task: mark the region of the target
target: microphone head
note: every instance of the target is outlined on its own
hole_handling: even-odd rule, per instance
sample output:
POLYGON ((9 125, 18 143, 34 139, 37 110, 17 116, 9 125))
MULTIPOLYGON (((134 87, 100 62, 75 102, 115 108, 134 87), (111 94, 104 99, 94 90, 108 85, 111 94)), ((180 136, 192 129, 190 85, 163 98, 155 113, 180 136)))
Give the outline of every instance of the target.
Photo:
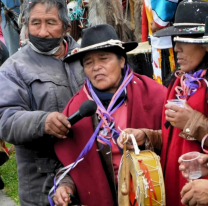
POLYGON ((83 102, 79 109, 80 115, 83 117, 87 117, 91 116, 96 112, 97 108, 97 103, 96 105, 95 101, 89 100, 85 100, 87 101, 83 102))

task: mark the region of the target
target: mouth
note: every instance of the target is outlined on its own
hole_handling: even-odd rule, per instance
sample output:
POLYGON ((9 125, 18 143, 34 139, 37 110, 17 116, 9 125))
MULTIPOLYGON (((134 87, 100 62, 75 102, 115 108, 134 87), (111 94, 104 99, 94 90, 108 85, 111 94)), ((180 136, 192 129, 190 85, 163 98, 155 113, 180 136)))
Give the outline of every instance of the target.
POLYGON ((94 76, 95 81, 96 80, 100 80, 104 78, 106 76, 103 74, 98 74, 94 76))
POLYGON ((177 63, 179 64, 183 62, 185 60, 183 58, 177 57, 177 63))

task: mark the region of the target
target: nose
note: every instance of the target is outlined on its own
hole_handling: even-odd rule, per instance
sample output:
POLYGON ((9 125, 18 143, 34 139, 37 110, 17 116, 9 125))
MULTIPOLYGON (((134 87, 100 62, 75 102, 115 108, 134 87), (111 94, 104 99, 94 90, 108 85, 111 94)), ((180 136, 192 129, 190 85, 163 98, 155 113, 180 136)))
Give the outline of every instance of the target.
POLYGON ((49 32, 48 32, 46 24, 43 23, 43 25, 42 23, 39 31, 38 36, 42 38, 46 38, 49 37, 49 32))
POLYGON ((101 67, 101 66, 98 60, 94 60, 93 65, 93 70, 96 71, 100 69, 101 67))
POLYGON ((176 53, 181 51, 182 50, 180 42, 176 42, 174 49, 174 50, 176 53))

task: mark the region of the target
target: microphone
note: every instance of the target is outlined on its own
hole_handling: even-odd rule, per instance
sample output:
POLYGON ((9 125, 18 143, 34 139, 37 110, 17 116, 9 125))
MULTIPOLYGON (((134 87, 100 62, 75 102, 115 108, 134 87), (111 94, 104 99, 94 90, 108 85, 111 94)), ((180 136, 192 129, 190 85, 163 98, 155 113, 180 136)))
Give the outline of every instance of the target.
POLYGON ((69 124, 73 125, 80 120, 85 117, 87 117, 91 116, 95 113, 97 109, 97 105, 94 101, 90 100, 85 100, 87 101, 83 102, 78 111, 73 114, 69 117, 66 119, 71 123, 69 124))

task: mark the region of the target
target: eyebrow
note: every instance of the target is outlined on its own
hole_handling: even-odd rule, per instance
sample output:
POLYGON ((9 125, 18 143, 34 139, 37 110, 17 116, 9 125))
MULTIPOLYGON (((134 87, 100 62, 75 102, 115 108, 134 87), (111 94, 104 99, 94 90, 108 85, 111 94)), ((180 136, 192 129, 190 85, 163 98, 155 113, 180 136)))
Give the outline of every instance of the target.
POLYGON ((32 18, 31 17, 30 22, 40 21, 41 20, 36 18, 32 18))
MULTIPOLYGON (((36 21, 41 21, 41 19, 34 17, 36 18, 31 18, 31 21, 32 23, 36 21)), ((48 21, 57 22, 57 20, 53 18, 46 19, 47 23, 48 21)))
POLYGON ((83 62, 85 62, 91 58, 89 57, 85 58, 83 58, 83 62))
MULTIPOLYGON (((106 53, 102 53, 97 55, 101 56, 100 57, 104 56, 108 56, 108 54, 106 53)), ((84 56, 83 61, 83 62, 89 60, 91 57, 90 56, 86 58, 84 56)))
POLYGON ((105 53, 101 53, 101 54, 98 55, 100 56, 107 56, 109 54, 105 53))
POLYGON ((48 18, 50 19, 46 19, 46 21, 50 21, 57 22, 57 20, 53 18, 48 18))

